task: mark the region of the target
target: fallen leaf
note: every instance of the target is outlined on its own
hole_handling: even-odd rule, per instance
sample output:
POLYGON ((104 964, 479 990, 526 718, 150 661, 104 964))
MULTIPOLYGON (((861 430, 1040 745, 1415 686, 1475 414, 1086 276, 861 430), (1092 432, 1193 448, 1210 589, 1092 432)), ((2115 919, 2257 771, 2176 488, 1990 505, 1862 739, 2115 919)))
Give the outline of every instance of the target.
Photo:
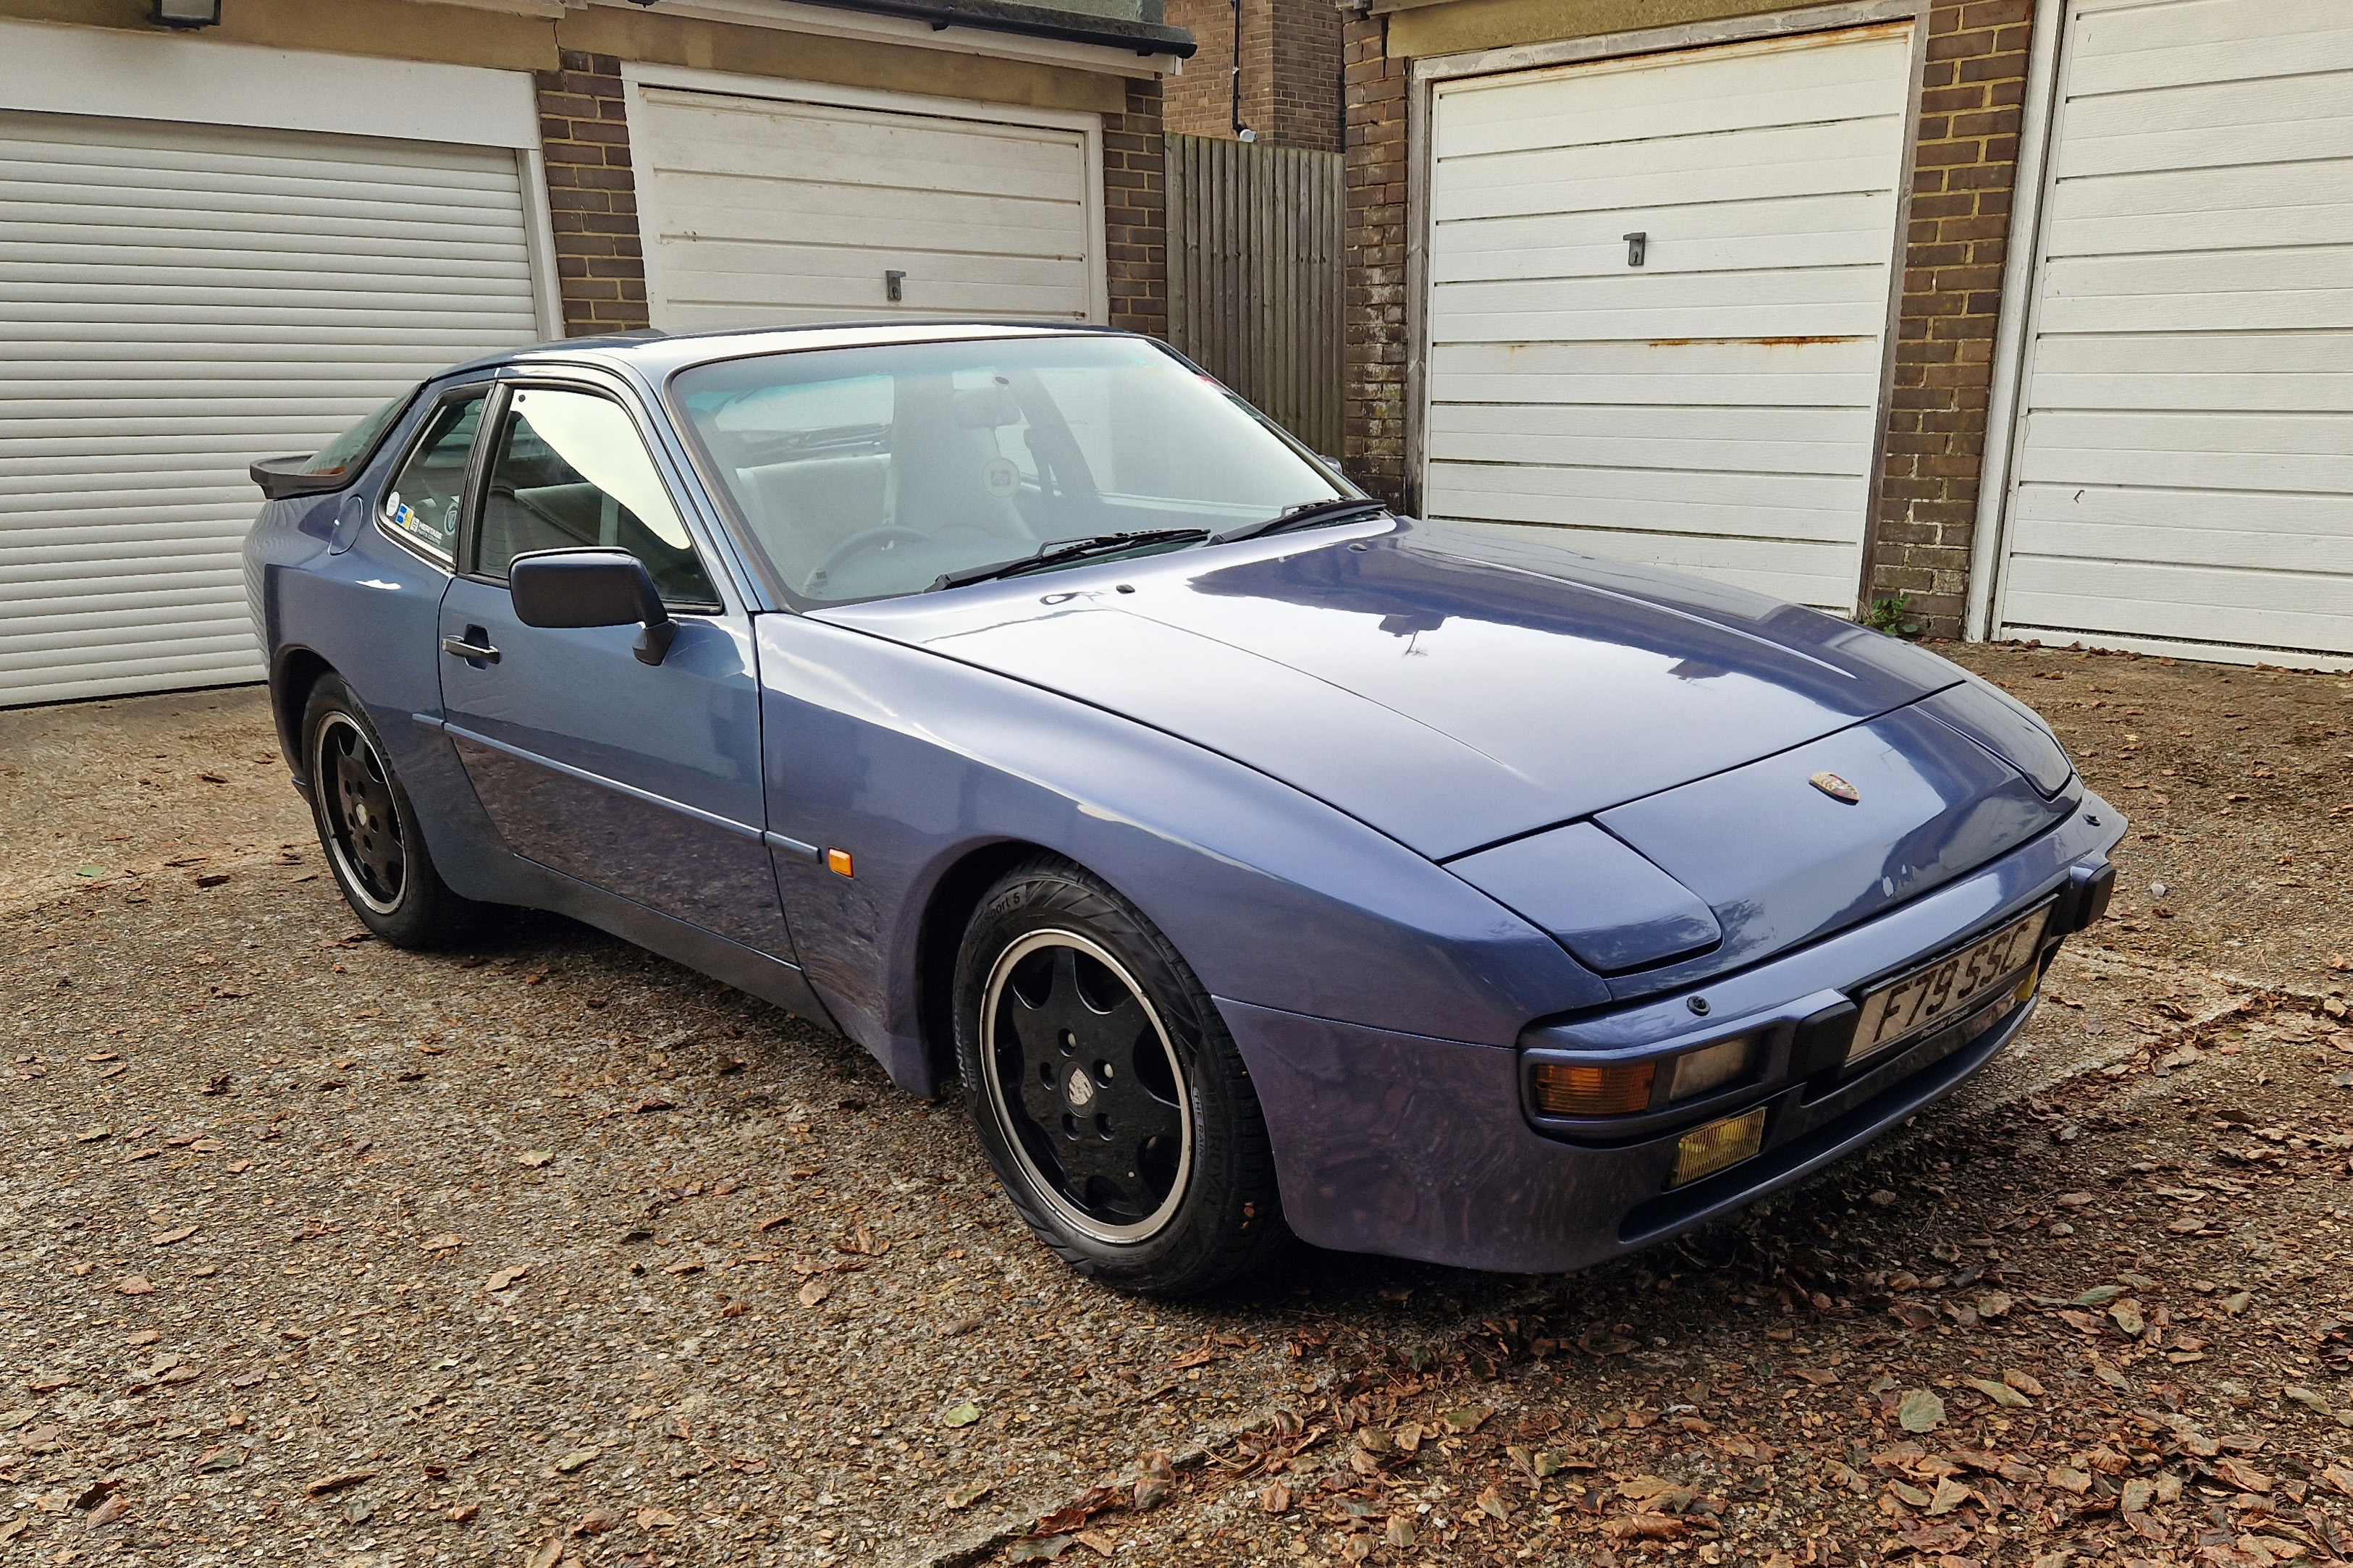
POLYGON ((2006 1316, 2014 1305, 2013 1299, 2007 1293, 1996 1291, 1980 1296, 1975 1305, 1980 1320, 1996 1320, 2006 1316))
POLYGON ((1449 1430, 1457 1434, 1465 1434, 1474 1431, 1493 1415, 1493 1407, 1481 1405, 1463 1407, 1441 1413, 1440 1419, 1449 1430))
POLYGON ((797 1300, 803 1308, 814 1308, 825 1300, 830 1293, 830 1286, 820 1280, 813 1279, 804 1283, 797 1294, 797 1300))
POLYGON ((1281 1515, 1290 1511, 1293 1500, 1290 1489, 1280 1480, 1265 1488, 1260 1494, 1260 1505, 1262 1511, 1271 1515, 1281 1515))
POLYGON ((675 1528, 682 1522, 681 1517, 665 1510, 650 1506, 639 1508, 634 1518, 640 1529, 649 1531, 661 1529, 675 1528))
POLYGON ((2078 1307, 2091 1307, 2103 1306, 2115 1300, 2124 1292, 2122 1287, 2112 1285, 2104 1285, 2088 1289, 2073 1300, 2072 1304, 2078 1307))
POLYGON ((847 1239, 837 1240, 835 1246, 838 1250, 858 1256, 880 1257, 887 1252, 890 1245, 888 1241, 879 1237, 865 1225, 860 1223, 847 1239))
POLYGON ((596 1536, 607 1532, 624 1523, 624 1516, 609 1509, 599 1506, 589 1510, 574 1528, 574 1535, 596 1536))
POLYGON ((1970 1494, 1970 1489, 1947 1476, 1938 1480, 1926 1512, 1932 1517, 1950 1512, 1967 1500, 1970 1494))
POLYGON ((994 1490, 994 1482, 979 1481, 959 1487, 950 1493, 944 1502, 944 1507, 951 1511, 965 1509, 994 1490))
POLYGON ((755 1230, 764 1233, 788 1223, 793 1216, 787 1213, 779 1213, 756 1222, 755 1230))
POLYGON ((2091 1478, 2087 1473, 2069 1467, 2056 1466, 2045 1468, 2046 1483, 2056 1489, 2078 1495, 2087 1492, 2091 1484, 2091 1478))
POLYGON ((565 1538, 561 1533, 548 1538, 526 1558, 525 1568, 553 1568, 563 1554, 565 1538))
POLYGON ((1409 1548, 1416 1543, 1416 1534, 1410 1514, 1399 1512, 1388 1517, 1384 1532, 1384 1540, 1388 1546, 1401 1549, 1409 1548))
POLYGON ((421 1248, 428 1252, 447 1251, 464 1246, 464 1238, 454 1233, 444 1233, 426 1239, 421 1245, 421 1248))
POLYGON ((364 1483, 375 1478, 378 1472, 371 1469, 338 1473, 310 1483, 304 1489, 305 1496, 313 1499, 329 1495, 364 1483))
POLYGON ((118 1293, 127 1296, 142 1296, 153 1293, 154 1286, 143 1276, 134 1274, 126 1276, 118 1283, 116 1289, 118 1293))
POLYGON ((157 1247, 169 1246, 188 1238, 195 1234, 198 1227, 193 1224, 155 1233, 150 1237, 151 1244, 157 1247))
POLYGON ((1078 1542, 1086 1546, 1102 1557, 1107 1558, 1113 1556, 1117 1549, 1115 1541, 1106 1532, 1101 1530, 1090 1530, 1079 1533, 1075 1538, 1078 1542))
POLYGON ((1943 1425, 1946 1415, 1945 1406, 1940 1397, 1926 1389, 1913 1389, 1905 1394, 1897 1406, 1898 1422, 1905 1430, 1915 1433, 1934 1431, 1943 1425))
POLYGON ((496 1271, 486 1281, 485 1289, 492 1293, 508 1289, 529 1272, 529 1265, 516 1265, 496 1271))
POLYGON ((1981 1392, 1998 1406, 2011 1407, 2024 1407, 2030 1403, 2021 1393, 2005 1384, 1970 1376, 1962 1381, 1981 1392))
POLYGON ((2273 1489, 2274 1484, 2271 1479, 2236 1458, 2226 1456, 2214 1461, 2212 1468, 2216 1477, 2242 1492, 2268 1494, 2273 1489))
POLYGON ((684 1259, 664 1267, 663 1272, 673 1275, 686 1275, 702 1271, 705 1266, 700 1261, 693 1259, 684 1259))
POLYGON ((516 1163, 527 1167, 535 1168, 543 1167, 551 1162, 554 1157, 551 1151, 542 1150, 530 1150, 516 1155, 516 1163))
POLYGON ((1005 1559, 1008 1563, 1038 1561, 1055 1562, 1074 1542, 1076 1538, 1069 1536, 1050 1536, 1041 1538, 1028 1538, 1015 1542, 1005 1559))
POLYGON ((1500 1521, 1508 1518, 1509 1507, 1497 1488, 1491 1483, 1483 1489, 1475 1500, 1474 1507, 1500 1521))
POLYGON ((95 1530, 112 1522, 130 1511, 130 1502, 121 1494, 117 1493, 108 1497, 91 1510, 86 1522, 86 1528, 95 1530))
POLYGON ((2147 1479, 2136 1478, 2126 1481, 2123 1487, 2118 1506, 2121 1511, 2128 1514, 2146 1511, 2155 1494, 2154 1484, 2147 1479))
POLYGON ((580 1469, 599 1457, 601 1450, 593 1447, 572 1451, 556 1459, 554 1467, 559 1473, 570 1474, 580 1469))
POLYGON ((980 1419, 981 1410, 975 1402, 966 1401, 950 1409, 941 1416, 941 1425, 950 1428, 957 1428, 971 1425, 980 1419))

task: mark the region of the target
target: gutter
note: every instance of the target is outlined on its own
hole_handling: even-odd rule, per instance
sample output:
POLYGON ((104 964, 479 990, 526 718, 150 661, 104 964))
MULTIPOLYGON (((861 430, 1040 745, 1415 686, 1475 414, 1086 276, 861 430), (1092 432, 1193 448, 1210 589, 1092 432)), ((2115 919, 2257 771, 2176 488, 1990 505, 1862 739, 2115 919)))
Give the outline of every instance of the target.
POLYGON ((1104 47, 1127 48, 1141 56, 1192 57, 1198 47, 1188 30, 1168 25, 1002 0, 804 0, 820 6, 927 22, 936 31, 956 26, 1104 47))

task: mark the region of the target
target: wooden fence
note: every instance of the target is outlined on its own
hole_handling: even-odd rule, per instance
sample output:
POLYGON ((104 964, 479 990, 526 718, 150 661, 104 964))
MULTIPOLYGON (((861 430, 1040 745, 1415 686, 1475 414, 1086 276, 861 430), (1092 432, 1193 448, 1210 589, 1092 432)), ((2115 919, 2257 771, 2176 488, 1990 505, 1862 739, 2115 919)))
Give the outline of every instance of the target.
POLYGON ((1166 138, 1169 339, 1172 344, 1317 451, 1336 457, 1341 449, 1343 412, 1342 237, 1344 192, 1343 154, 1170 133, 1166 138))

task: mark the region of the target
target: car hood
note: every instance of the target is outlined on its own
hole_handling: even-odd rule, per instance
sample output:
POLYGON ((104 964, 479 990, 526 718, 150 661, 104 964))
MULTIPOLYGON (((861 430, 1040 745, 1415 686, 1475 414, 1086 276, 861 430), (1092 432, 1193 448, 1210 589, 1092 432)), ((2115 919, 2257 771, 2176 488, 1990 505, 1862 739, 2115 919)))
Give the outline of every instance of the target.
POLYGON ((1923 651, 1833 617, 1724 585, 1578 554, 1534 539, 1397 521, 1113 563, 820 612, 820 616, 1071 696, 1201 744, 1290 784, 1438 860, 1666 791, 1831 734, 1962 681, 1963 672, 1923 651))

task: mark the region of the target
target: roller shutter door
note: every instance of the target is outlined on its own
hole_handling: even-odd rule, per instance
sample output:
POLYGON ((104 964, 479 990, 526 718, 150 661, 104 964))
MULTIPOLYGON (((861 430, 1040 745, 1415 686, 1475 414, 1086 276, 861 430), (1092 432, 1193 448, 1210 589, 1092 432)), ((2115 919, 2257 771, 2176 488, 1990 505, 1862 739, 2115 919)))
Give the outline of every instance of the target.
POLYGON ((1882 381, 1910 79, 1908 24, 1438 83, 1432 114, 1423 509, 1435 518, 1558 527, 1593 552, 1688 570, 1844 614, 1855 607, 1882 381), (1645 235, 1641 265, 1631 265, 1627 234, 1645 235))
POLYGON ((0 705, 241 681, 262 675, 241 575, 238 547, 261 501, 244 473, 253 458, 314 449, 384 399, 437 368, 537 336, 519 167, 513 152, 343 136, 0 112, 0 705))
POLYGON ((2338 0, 2144 0, 2076 5, 2065 36, 1996 604, 2006 635, 2158 649, 2235 660, 2337 663, 2353 655, 2353 10, 2338 0))
POLYGON ((1094 319, 1101 279, 1087 135, 1077 130, 646 86, 632 99, 631 122, 651 321, 666 330, 893 318, 1013 318, 1079 322, 1094 319), (903 272, 901 301, 889 300, 885 272, 903 272))

